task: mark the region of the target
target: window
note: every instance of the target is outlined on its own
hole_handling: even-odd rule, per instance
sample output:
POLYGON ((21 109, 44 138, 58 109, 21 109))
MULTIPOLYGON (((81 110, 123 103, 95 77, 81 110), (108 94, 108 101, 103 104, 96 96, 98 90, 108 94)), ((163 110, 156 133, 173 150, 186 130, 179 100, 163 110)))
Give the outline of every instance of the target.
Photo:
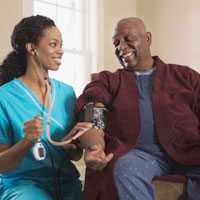
POLYGON ((90 74, 96 70, 96 23, 96 0, 33 0, 33 15, 39 14, 47 16, 53 19, 62 33, 63 40, 64 56, 63 54, 62 64, 57 72, 50 72, 50 76, 57 79, 67 83, 73 86, 77 95, 79 95, 88 81, 90 80, 90 74))

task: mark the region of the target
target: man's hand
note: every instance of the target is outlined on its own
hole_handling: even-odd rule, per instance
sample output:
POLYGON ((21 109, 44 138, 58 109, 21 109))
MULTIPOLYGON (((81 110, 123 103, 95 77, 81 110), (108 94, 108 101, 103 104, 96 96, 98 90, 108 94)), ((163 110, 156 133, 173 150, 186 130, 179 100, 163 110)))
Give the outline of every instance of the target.
POLYGON ((92 169, 95 170, 102 170, 108 163, 113 158, 113 154, 111 153, 107 155, 106 155, 102 146, 103 145, 97 144, 95 145, 93 145, 86 150, 85 153, 84 159, 87 167, 92 169))

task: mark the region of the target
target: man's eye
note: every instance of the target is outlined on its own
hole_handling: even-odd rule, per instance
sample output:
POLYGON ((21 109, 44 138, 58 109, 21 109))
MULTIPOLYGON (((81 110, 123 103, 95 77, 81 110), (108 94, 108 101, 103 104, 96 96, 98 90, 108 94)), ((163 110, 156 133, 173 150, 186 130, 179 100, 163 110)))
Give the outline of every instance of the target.
POLYGON ((137 40, 137 38, 129 36, 128 36, 124 39, 128 42, 132 42, 137 40))
POLYGON ((116 48, 119 44, 119 41, 114 41, 113 44, 116 48))
POLYGON ((129 42, 130 41, 132 41, 132 38, 130 37, 126 37, 125 40, 129 42))

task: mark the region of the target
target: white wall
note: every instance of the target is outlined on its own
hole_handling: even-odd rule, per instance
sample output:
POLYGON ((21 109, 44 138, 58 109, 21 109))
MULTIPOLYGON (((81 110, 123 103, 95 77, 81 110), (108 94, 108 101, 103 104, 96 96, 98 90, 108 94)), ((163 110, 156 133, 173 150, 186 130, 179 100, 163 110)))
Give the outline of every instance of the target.
POLYGON ((10 39, 10 37, 14 28, 14 27, 19 21, 23 17, 28 16, 32 14, 32 0, 4 0, 6 1, 1 1, 0 12, 0 24, 1 28, 0 35, 0 46, 1 44, 0 53, 0 62, 4 61, 3 60, 11 50, 10 39))
MULTIPOLYGON (((139 16, 144 20, 148 28, 152 33, 153 39, 152 50, 153 54, 159 55, 167 62, 184 64, 193 66, 197 69, 200 65, 200 24, 199 26, 200 18, 200 11, 199 13, 200 4, 200 0, 122 0, 99 0, 100 7, 101 9, 99 17, 100 24, 98 34, 98 71, 105 69, 113 71, 119 66, 118 62, 115 57, 112 46, 112 29, 114 24, 121 18, 132 16, 139 16)), ((0 42, 1 46, 0 51, 0 62, 5 57, 10 50, 10 36, 14 26, 22 17, 31 13, 31 8, 27 5, 24 9, 23 4, 30 4, 31 0, 8 0, 4 1, 1 1, 0 14, 0 23, 1 27, 0 36, 0 42)))
POLYGON ((2 61, 10 50, 11 48, 10 41, 10 37, 14 26, 19 19, 21 19, 22 15, 22 0, 4 0, 6 1, 1 1, 0 16, 0 23, 1 27, 0 36, 0 46, 1 44, 0 53, 0 60, 2 63, 2 61))
POLYGON ((99 46, 102 47, 103 52, 101 52, 101 58, 103 58, 103 60, 99 60, 98 63, 98 70, 102 70, 106 68, 107 69, 113 71, 117 69, 119 65, 119 64, 114 54, 114 52, 112 46, 112 35, 113 25, 120 19, 125 17, 134 16, 136 15, 136 0, 104 0, 103 9, 103 21, 101 25, 103 26, 103 31, 101 31, 105 34, 99 37, 99 46))
POLYGON ((146 23, 149 30, 151 30, 153 38, 152 51, 153 53, 161 56, 166 62, 182 64, 190 65, 197 70, 200 65, 200 24, 199 26, 200 18, 200 14, 199 10, 200 6, 200 1, 198 0, 159 0, 137 0, 137 16, 141 17, 146 23))

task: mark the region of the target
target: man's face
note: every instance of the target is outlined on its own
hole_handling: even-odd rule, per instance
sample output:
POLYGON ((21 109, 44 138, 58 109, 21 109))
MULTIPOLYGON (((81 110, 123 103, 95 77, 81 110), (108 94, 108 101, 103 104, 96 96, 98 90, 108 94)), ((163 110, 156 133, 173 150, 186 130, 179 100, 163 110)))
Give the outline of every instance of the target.
POLYGON ((61 63, 61 59, 63 54, 62 43, 62 39, 61 34, 57 27, 52 27, 50 28, 49 28, 44 31, 44 35, 40 38, 38 45, 36 47, 36 51, 37 49, 39 59, 44 68, 48 70, 57 70, 59 67, 61 63))
POLYGON ((141 30, 140 26, 135 25, 132 23, 127 23, 118 24, 115 29, 114 31, 113 38, 113 45, 115 49, 115 53, 119 60, 121 64, 125 67, 132 67, 136 69, 140 69, 141 66, 142 68, 142 63, 145 63, 145 60, 149 52, 150 42, 150 37, 149 33, 144 32, 146 31, 141 30))

